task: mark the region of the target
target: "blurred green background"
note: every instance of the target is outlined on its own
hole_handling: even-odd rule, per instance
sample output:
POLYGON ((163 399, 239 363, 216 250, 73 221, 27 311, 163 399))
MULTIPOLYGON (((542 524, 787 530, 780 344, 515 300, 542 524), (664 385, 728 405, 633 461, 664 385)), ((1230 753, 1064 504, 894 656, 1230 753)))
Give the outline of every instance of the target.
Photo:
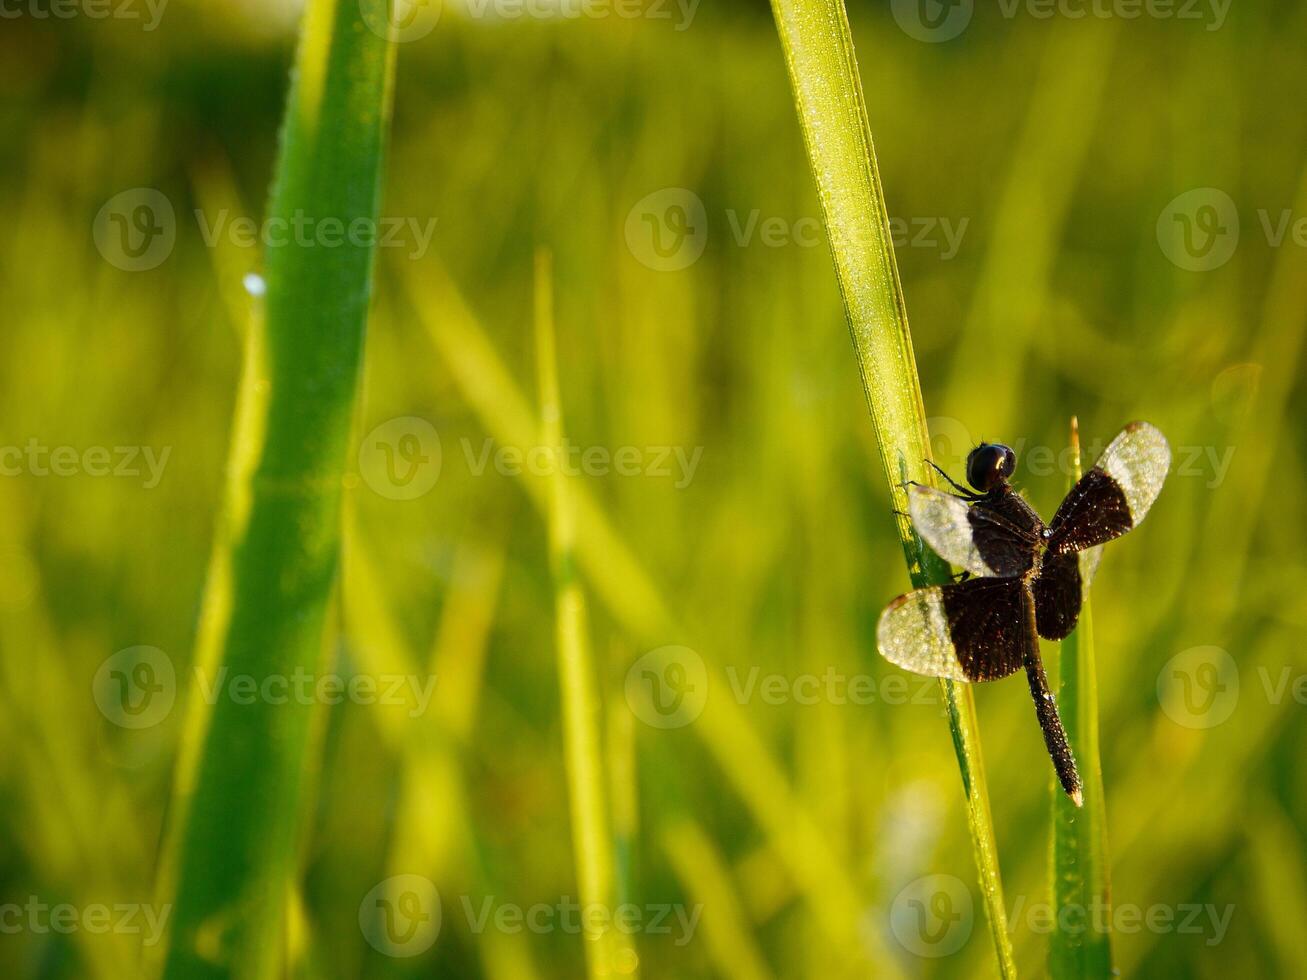
MULTIPOLYGON (((287 913, 294 977, 580 977, 586 940, 562 924, 577 891, 564 767, 543 481, 512 462, 539 438, 532 316, 532 254, 552 250, 565 431, 577 450, 580 544, 623 899, 637 909, 633 948, 645 978, 992 975, 951 741, 936 687, 893 669, 874 650, 877 614, 907 583, 773 22, 762 4, 535 6, 454 2, 418 10, 399 62, 383 213, 404 222, 380 254, 354 458, 345 479, 348 529, 329 670, 341 676, 435 678, 430 703, 368 704, 359 696, 322 711, 298 900, 287 913), (438 891, 440 912, 404 947, 360 924, 360 908, 381 882, 404 873, 438 891)), ((1125 976, 1297 975, 1307 959, 1303 755, 1307 693, 1302 367, 1307 308, 1306 8, 1287 3, 1175 6, 1166 18, 1118 5, 926 5, 853 3, 850 11, 937 458, 952 473, 981 436, 1017 447, 1019 483, 1046 516, 1065 493, 1068 416, 1092 451, 1135 417, 1155 422, 1176 450, 1170 481, 1145 526, 1108 550, 1093 591, 1118 965, 1125 976)), ((155 884, 248 319, 257 309, 259 254, 229 223, 262 215, 298 15, 291 5, 190 2, 60 7, 7 3, 0 31, 0 240, 4 352, 0 373, 0 973, 46 978, 143 977, 161 942, 155 884), (115 653, 152 647, 163 706, 138 727, 101 698, 115 653), (143 187, 167 199, 145 227, 115 196, 143 187), (72 908, 62 929, 32 903, 72 908), (150 255, 129 245, 136 232, 162 244, 150 255)), ((1044 973, 1051 770, 1024 684, 1013 680, 976 690, 1011 929, 1023 974, 1044 973)))

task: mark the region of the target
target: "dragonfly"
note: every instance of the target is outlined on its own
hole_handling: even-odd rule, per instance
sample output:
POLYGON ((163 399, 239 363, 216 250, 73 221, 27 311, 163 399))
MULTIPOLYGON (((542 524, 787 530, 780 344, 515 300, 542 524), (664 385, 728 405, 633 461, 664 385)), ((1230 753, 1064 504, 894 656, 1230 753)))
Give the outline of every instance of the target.
POLYGON ((1082 784, 1040 656, 1039 639, 1061 640, 1076 626, 1086 588, 1096 569, 1102 546, 1142 523, 1160 492, 1170 467, 1171 451, 1163 434, 1149 422, 1135 421, 1124 428, 1070 490, 1047 525, 1010 482, 1017 466, 1017 454, 1007 445, 983 442, 968 454, 965 488, 936 467, 955 492, 908 483, 909 514, 920 537, 941 557, 962 570, 959 581, 915 590, 896 598, 882 611, 877 630, 878 649, 888 661, 915 673, 966 682, 992 681, 1025 670, 1045 744, 1062 788, 1077 807, 1083 805, 1082 784))

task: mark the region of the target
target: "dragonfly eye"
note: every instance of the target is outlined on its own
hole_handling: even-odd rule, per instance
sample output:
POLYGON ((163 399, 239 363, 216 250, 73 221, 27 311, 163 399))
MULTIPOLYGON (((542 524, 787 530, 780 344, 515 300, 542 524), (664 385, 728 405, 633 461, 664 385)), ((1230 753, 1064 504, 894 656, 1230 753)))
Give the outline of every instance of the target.
POLYGON ((1001 483, 1009 479, 1015 470, 1016 453, 1007 445, 982 443, 970 452, 967 461, 967 479, 972 487, 981 492, 988 492, 1001 483))

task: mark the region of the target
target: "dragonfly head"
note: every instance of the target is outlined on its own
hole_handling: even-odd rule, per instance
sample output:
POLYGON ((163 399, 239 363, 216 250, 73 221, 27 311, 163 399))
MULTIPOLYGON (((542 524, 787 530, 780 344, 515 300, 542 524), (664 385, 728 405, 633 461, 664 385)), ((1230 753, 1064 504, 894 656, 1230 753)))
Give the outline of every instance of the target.
POLYGON ((966 466, 966 474, 969 484, 976 490, 983 493, 988 492, 1009 479, 1015 470, 1016 462, 1016 454, 1011 448, 1003 444, 989 443, 982 443, 969 453, 966 466))

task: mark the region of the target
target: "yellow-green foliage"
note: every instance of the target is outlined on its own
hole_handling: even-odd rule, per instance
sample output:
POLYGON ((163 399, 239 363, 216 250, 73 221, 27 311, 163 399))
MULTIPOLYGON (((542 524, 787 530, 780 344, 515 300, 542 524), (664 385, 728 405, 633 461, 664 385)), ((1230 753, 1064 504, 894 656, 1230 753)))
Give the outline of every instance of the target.
MULTIPOLYGON (((430 703, 324 705, 316 714, 295 848, 301 872, 283 917, 292 977, 582 977, 587 950, 579 933, 496 929, 492 911, 579 896, 561 700, 546 477, 497 471, 494 448, 529 448, 542 438, 533 323, 534 254, 552 251, 559 394, 567 439, 576 447, 680 447, 693 472, 666 456, 667 475, 581 474, 568 479, 598 718, 594 719, 615 891, 632 904, 703 905, 694 934, 634 934, 641 977, 993 975, 954 749, 936 685, 904 677, 874 652, 876 615, 909 582, 878 456, 775 23, 758 5, 702 4, 684 31, 677 18, 488 19, 450 1, 427 36, 400 44, 383 214, 436 224, 429 246, 381 247, 359 401, 343 473, 344 561, 325 621, 327 668, 343 675, 436 676, 430 703), (420 958, 386 957, 359 928, 360 906, 379 883, 402 874, 428 878, 443 899, 439 936, 420 958), (923 874, 956 877, 973 899, 970 933, 950 956, 920 958, 890 928, 896 897, 923 874), (663 647, 689 647, 702 660, 703 711, 679 728, 646 724, 640 675, 628 702, 627 670, 663 647), (439 433, 440 474, 423 496, 399 500, 369 434, 411 416, 439 433), (662 257, 637 236, 689 196, 648 196, 680 187, 701 201, 702 255, 680 269, 669 226, 662 257)), ((852 5, 852 28, 890 216, 906 223, 896 251, 936 459, 956 475, 969 439, 1002 439, 1023 451, 1017 480, 1046 516, 1065 492, 1066 474, 1037 447, 1060 453, 1076 413, 1087 459, 1130 418, 1149 418, 1172 440, 1176 469, 1144 526, 1108 548, 1094 584, 1094 644, 1112 901, 1141 915, 1112 939, 1122 976, 1295 975, 1303 959, 1304 713, 1293 683, 1306 669, 1301 372, 1307 257, 1290 230, 1275 248, 1263 226, 1307 215, 1299 105, 1305 14, 1235 5, 1218 31, 1188 20, 1043 19, 978 3, 965 34, 935 45, 907 36, 887 5, 852 5), (1228 193, 1240 216, 1238 248, 1219 269, 1181 269, 1158 244, 1157 220, 1179 194, 1209 186, 1228 193), (1236 666, 1211 689, 1230 715, 1207 728, 1186 717, 1182 674, 1216 647, 1236 666), (1206 911, 1180 931, 1189 905, 1234 910, 1218 940, 1206 911), (939 219, 965 230, 951 256, 939 219)), ((207 569, 222 502, 250 298, 241 277, 264 266, 258 250, 204 232, 219 218, 262 217, 286 94, 294 26, 258 5, 172 1, 155 32, 118 20, 6 18, 0 36, 7 105, 0 117, 1 447, 171 447, 161 478, 22 473, 0 476, 0 773, 4 903, 154 903, 188 699, 148 728, 122 728, 97 708, 92 685, 106 658, 135 645, 158 648, 190 691, 207 569), (133 187, 157 188, 175 209, 176 244, 155 269, 129 272, 102 259, 92 228, 106 200, 133 187)), ((1048 937, 1032 907, 1049 900, 1049 766, 1024 683, 1014 679, 974 690, 1015 961, 1023 977, 1046 972, 1048 937)), ((2 976, 138 978, 142 934, 22 930, 0 935, 2 976)), ((249 819, 239 792, 213 802, 213 822, 249 819)))

